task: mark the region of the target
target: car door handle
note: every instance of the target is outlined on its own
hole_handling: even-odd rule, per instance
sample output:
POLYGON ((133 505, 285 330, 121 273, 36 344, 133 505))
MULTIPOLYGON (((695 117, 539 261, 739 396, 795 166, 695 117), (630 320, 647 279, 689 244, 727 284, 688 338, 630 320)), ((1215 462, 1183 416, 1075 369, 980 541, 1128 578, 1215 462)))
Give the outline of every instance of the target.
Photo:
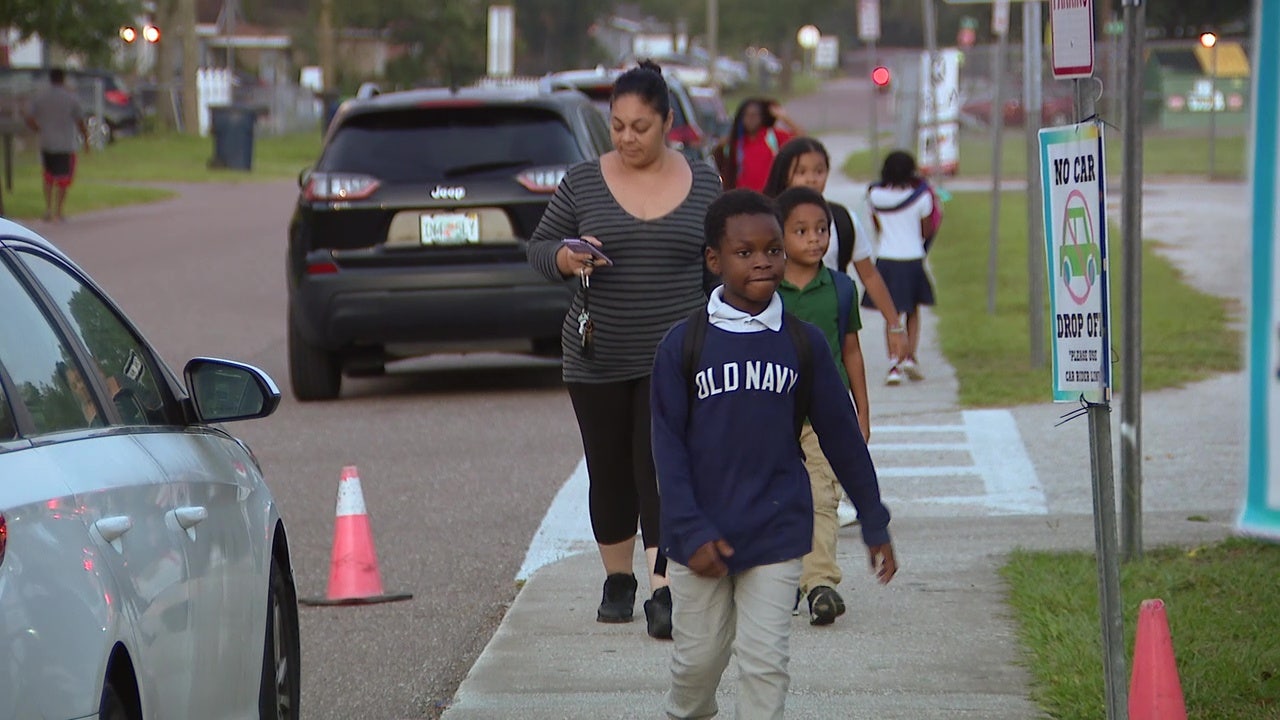
POLYGON ((133 527, 132 519, 128 516, 115 516, 100 519, 93 524, 94 530, 118 552, 122 551, 120 539, 125 533, 133 527))
POLYGON ((196 542, 196 532, 194 526, 208 518, 208 510, 202 506, 187 506, 174 509, 170 514, 174 523, 183 530, 192 542, 196 542))
POLYGON ((180 507, 173 511, 176 520, 179 526, 185 529, 190 529, 208 517, 208 512, 206 508, 201 506, 180 507))

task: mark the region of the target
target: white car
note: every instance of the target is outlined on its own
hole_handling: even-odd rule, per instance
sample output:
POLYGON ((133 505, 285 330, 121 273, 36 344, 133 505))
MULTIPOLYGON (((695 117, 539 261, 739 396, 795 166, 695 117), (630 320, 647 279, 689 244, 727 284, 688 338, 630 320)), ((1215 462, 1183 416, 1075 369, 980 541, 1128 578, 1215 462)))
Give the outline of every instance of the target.
POLYGON ((0 219, 0 527, 0 719, 298 718, 300 645, 296 599, 285 528, 251 450, 214 423, 267 416, 278 406, 280 394, 270 377, 249 365, 208 358, 191 359, 180 382, 100 289, 62 253, 25 227, 0 219))

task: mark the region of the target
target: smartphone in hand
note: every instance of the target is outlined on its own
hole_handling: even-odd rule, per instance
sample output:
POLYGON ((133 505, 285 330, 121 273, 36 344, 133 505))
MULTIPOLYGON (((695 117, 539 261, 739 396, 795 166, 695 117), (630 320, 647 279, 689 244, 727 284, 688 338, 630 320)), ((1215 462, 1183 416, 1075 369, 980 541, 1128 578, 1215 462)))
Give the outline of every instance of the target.
POLYGON ((562 241, 563 245, 569 248, 572 252, 579 253, 590 253, 597 261, 607 265, 613 265, 612 261, 600 248, 585 240, 578 238, 567 238, 562 241))

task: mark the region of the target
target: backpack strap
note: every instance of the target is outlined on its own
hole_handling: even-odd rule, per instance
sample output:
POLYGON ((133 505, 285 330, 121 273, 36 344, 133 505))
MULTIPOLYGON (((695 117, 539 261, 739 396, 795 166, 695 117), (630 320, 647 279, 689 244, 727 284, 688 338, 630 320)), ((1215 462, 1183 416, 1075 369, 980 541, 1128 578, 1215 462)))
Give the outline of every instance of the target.
POLYGON ((846 273, 829 269, 832 278, 836 295, 837 307, 838 343, 842 348, 845 336, 849 333, 851 314, 851 307, 856 297, 856 288, 853 281, 846 273))
POLYGON ((697 392, 695 382, 697 367, 710 323, 706 307, 703 306, 691 313, 686 322, 686 329, 682 344, 682 364, 690 401, 689 406, 689 412, 691 416, 693 401, 697 392))
POLYGON ((767 146, 774 157, 778 154, 780 147, 776 133, 772 127, 768 127, 764 135, 764 140, 767 146))
POLYGON ((849 210, 844 206, 838 203, 828 202, 832 214, 837 236, 837 265, 840 270, 846 272, 852 259, 856 237, 854 226, 849 210))
MULTIPOLYGON (((928 183, 924 181, 920 181, 908 196, 901 202, 891 207, 881 207, 872 205, 872 209, 877 212, 886 213, 898 212, 904 209, 910 205, 923 194, 930 191, 930 187, 928 183)), ((882 187, 882 185, 876 185, 875 187, 882 187)))
POLYGON ((799 359, 798 382, 796 390, 793 423, 795 437, 798 441, 811 406, 813 379, 813 350, 801 321, 789 312, 784 312, 783 329, 791 338, 799 359))

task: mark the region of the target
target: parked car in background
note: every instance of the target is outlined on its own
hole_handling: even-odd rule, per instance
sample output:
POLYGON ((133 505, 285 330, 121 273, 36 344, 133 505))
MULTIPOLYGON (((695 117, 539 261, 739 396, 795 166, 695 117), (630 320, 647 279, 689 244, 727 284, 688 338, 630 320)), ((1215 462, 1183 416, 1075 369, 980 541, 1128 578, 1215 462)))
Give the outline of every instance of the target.
MULTIPOLYGON (((708 134, 700 124, 688 87, 664 69, 664 77, 668 85, 673 116, 673 123, 667 137, 668 145, 679 150, 692 160, 703 160, 709 158, 713 143, 709 141, 708 134)), ((562 71, 548 74, 541 79, 543 89, 573 89, 585 94, 608 121, 609 103, 615 79, 625 70, 600 66, 594 69, 562 71)))
POLYGON ((103 291, 62 253, 28 228, 0 219, 0 471, 0 644, 8 661, 0 664, 0 718, 250 718, 299 718, 300 659, 297 605, 287 534, 259 463, 245 444, 222 429, 219 423, 270 416, 281 398, 272 380, 258 369, 231 361, 197 357, 187 363, 180 380, 103 291))
POLYGON ((708 134, 708 144, 712 147, 728 136, 732 125, 732 117, 725 106, 723 98, 719 90, 713 87, 696 86, 689 88, 690 98, 693 104, 696 117, 700 125, 708 134))
MULTIPOLYGON (((66 85, 75 91, 83 110, 87 114, 91 146, 101 149, 119 136, 135 134, 141 130, 142 108, 120 76, 104 70, 67 69, 66 85)), ((48 85, 48 70, 41 68, 0 68, 0 111, 11 108, 21 111, 39 89, 48 85)))
MULTIPOLYGON (((1048 91, 1042 99, 1041 125, 1047 127, 1064 125, 1070 123, 1073 116, 1074 101, 1071 95, 1048 91)), ((961 116, 970 122, 982 126, 989 126, 992 120, 992 96, 988 93, 963 103, 960 110, 961 116)), ((1025 109, 1019 96, 1003 98, 1003 121, 1006 126, 1018 127, 1025 124, 1025 109)))
POLYGON ((568 167, 610 150, 612 141, 602 115, 581 92, 533 88, 435 89, 385 93, 343 103, 330 126, 318 162, 300 177, 300 190, 288 235, 288 353, 292 389, 299 401, 336 399, 343 375, 381 374, 390 360, 443 351, 499 349, 559 355, 561 326, 572 296, 568 285, 548 282, 528 265, 525 246, 568 167))

